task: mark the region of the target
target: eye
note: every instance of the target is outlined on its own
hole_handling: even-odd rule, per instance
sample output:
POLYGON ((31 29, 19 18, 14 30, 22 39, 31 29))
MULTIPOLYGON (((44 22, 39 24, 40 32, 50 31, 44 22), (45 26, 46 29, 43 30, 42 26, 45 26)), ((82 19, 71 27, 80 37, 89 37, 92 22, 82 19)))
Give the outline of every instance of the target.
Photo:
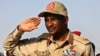
POLYGON ((58 19, 54 17, 51 17, 51 21, 52 20, 54 21, 58 19))
POLYGON ((50 21, 48 20, 54 21, 58 19, 54 17, 45 17, 45 22, 50 21))
POLYGON ((49 20, 46 16, 44 20, 45 22, 49 20))

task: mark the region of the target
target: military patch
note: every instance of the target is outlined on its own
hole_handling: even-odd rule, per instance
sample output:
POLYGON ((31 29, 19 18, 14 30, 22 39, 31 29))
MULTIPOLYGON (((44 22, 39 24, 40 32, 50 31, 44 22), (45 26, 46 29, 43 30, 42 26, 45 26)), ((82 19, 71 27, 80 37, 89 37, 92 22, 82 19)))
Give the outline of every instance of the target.
POLYGON ((77 51, 70 49, 65 50, 63 52, 63 56, 78 56, 78 52, 75 52, 77 51))
POLYGON ((55 6, 55 3, 53 2, 51 3, 49 3, 46 8, 46 10, 53 10, 55 6))
POLYGON ((47 50, 45 51, 37 51, 35 52, 37 56, 50 56, 50 52, 47 50))

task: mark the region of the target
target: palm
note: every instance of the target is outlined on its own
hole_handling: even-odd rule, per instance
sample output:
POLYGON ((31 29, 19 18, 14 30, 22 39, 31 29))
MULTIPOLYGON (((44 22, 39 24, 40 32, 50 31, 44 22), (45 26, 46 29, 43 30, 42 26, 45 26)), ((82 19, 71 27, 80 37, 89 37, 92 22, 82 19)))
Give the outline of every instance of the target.
POLYGON ((31 31, 37 28, 37 27, 40 23, 40 18, 30 18, 24 21, 20 24, 20 30, 25 31, 31 31))

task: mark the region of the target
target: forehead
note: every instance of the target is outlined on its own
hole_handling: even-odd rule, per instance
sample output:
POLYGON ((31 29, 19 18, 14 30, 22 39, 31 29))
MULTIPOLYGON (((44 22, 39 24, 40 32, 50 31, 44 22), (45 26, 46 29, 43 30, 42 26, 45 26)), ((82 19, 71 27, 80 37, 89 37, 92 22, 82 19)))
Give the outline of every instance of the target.
POLYGON ((61 19, 65 18, 64 17, 64 16, 56 14, 47 13, 46 15, 45 13, 45 18, 51 17, 61 19))

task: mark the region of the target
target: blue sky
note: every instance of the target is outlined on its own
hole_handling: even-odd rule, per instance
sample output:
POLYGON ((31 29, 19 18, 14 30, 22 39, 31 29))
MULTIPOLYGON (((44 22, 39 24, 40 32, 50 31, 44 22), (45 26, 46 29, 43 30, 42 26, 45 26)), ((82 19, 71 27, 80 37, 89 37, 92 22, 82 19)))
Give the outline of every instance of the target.
MULTIPOLYGON (((78 30, 82 32, 82 35, 80 35, 87 38, 95 44, 96 48, 96 53, 100 52, 100 40, 99 42, 100 38, 99 39, 100 35, 100 18, 99 20, 100 16, 100 0, 0 0, 0 27, 1 25, 0 30, 0 50, 2 53, 3 49, 2 47, 3 43, 4 40, 10 32, 12 32, 21 21, 29 17, 37 16, 38 14, 39 13, 44 10, 47 4, 52 1, 58 1, 62 2, 66 6, 68 10, 69 20, 69 28, 71 31, 78 30)), ((48 32, 47 31, 44 25, 44 20, 42 19, 41 23, 38 28, 39 29, 33 30, 35 31, 25 33, 22 38, 29 38, 34 36, 38 37, 37 36, 44 32, 48 32)))

